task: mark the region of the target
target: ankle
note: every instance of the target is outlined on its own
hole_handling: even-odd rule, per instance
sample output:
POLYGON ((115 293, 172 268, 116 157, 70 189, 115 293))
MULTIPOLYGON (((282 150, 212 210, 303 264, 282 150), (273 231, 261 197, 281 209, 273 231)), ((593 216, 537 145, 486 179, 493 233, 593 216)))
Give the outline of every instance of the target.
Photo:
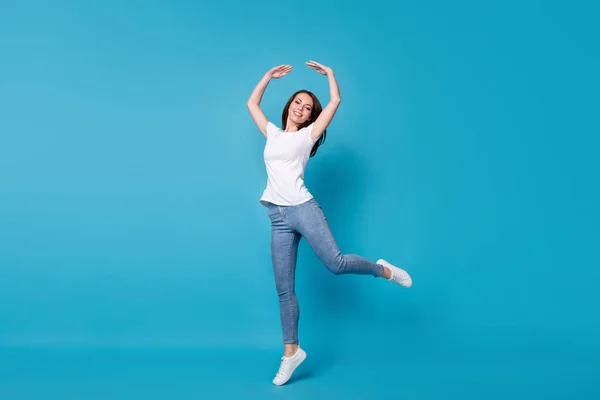
POLYGON ((383 265, 382 274, 381 276, 385 278, 386 279, 390 279, 392 275, 392 271, 388 268, 384 266, 383 265))
POLYGON ((285 344, 284 347, 284 357, 290 357, 294 355, 298 350, 299 346, 298 344, 285 344))

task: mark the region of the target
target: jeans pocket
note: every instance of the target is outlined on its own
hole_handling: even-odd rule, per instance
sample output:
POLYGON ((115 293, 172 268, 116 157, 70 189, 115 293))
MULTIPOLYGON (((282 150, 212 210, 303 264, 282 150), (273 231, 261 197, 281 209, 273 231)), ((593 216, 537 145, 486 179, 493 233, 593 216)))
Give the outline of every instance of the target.
POLYGON ((275 217, 278 212, 278 208, 274 205, 270 205, 268 209, 268 217, 269 217, 271 221, 273 221, 275 217))
POLYGON ((268 215, 270 219, 273 224, 286 223, 286 218, 285 213, 281 210, 281 206, 275 205, 271 205, 268 212, 268 215))

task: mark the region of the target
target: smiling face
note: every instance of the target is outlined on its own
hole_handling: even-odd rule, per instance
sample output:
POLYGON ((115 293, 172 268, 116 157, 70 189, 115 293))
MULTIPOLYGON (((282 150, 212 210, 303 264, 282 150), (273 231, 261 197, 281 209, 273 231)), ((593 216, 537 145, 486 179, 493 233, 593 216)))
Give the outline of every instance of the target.
POLYGON ((312 97, 306 93, 298 93, 292 101, 289 106, 288 111, 288 119, 293 123, 298 126, 302 125, 305 122, 310 119, 313 107, 314 106, 312 97))

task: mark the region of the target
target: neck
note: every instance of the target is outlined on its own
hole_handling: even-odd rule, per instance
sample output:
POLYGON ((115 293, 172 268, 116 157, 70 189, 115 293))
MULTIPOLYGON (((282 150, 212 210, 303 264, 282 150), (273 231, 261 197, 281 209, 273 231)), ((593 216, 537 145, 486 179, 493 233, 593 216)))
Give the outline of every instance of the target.
POLYGON ((298 129, 298 125, 296 124, 288 118, 286 125, 286 129, 283 131, 288 132, 296 132, 300 129, 298 129))

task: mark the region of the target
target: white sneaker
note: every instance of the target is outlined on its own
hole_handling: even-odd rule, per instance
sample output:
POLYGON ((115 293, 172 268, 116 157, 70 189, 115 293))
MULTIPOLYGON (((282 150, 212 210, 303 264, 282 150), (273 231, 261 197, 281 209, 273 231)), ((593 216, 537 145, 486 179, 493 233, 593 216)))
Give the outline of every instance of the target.
POLYGON ((291 377, 295 369, 305 360, 306 356, 306 352, 299 347, 294 355, 289 357, 282 357, 280 367, 278 372, 273 380, 273 384, 279 386, 285 384, 291 377))
POLYGON ((409 274, 404 270, 394 266, 386 261, 381 259, 376 262, 390 269, 392 273, 389 280, 397 283, 407 288, 412 286, 412 280, 409 274))

